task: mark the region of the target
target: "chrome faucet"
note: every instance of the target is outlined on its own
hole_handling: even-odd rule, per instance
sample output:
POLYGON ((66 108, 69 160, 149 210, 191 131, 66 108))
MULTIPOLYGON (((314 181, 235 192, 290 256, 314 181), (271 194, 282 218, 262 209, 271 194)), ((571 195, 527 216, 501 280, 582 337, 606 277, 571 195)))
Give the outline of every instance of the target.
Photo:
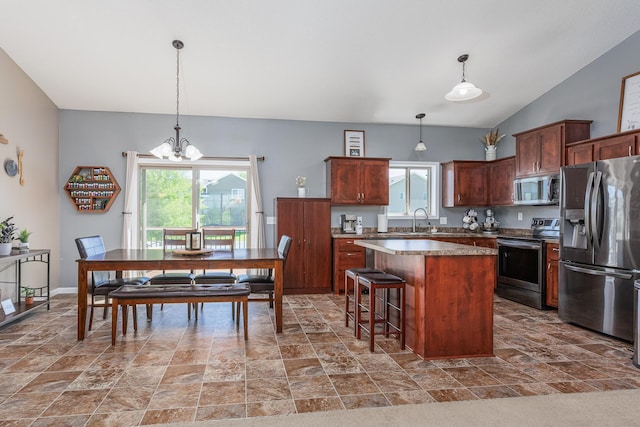
POLYGON ((414 210, 413 216, 412 231, 415 232, 416 232, 416 216, 417 212, 421 210, 423 211, 425 215, 425 219, 428 220, 429 218, 428 214, 425 208, 418 208, 414 210))

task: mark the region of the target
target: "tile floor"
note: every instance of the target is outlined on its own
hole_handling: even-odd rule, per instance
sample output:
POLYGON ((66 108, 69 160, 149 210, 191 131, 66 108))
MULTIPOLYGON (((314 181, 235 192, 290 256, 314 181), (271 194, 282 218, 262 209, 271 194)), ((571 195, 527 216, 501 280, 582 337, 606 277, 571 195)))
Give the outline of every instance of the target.
POLYGON ((110 346, 110 321, 99 320, 83 342, 77 342, 75 296, 55 296, 49 312, 43 310, 0 331, 0 424, 15 426, 129 426, 186 421, 251 417, 327 410, 460 400, 504 398, 542 394, 640 388, 640 371, 631 364, 632 349, 630 344, 560 322, 555 311, 538 311, 497 297, 495 304, 495 357, 423 361, 407 351, 400 351, 395 340, 376 339, 376 353, 369 353, 367 340, 357 341, 343 323, 342 298, 333 295, 285 296, 284 333, 274 334, 272 312, 265 303, 250 303, 250 339, 245 342, 230 318, 230 304, 206 304, 198 321, 187 321, 186 305, 166 305, 162 312, 156 306, 152 323, 145 322, 141 309, 139 332, 118 337, 117 346, 110 346))

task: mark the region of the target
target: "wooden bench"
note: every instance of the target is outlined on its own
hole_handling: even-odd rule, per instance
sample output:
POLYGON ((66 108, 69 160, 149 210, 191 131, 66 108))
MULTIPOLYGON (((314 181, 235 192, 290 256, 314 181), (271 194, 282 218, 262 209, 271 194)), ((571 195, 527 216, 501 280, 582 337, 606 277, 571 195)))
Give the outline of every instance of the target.
MULTIPOLYGON (((123 335, 126 335, 128 318, 127 309, 128 305, 144 304, 148 306, 152 304, 171 303, 184 303, 195 304, 205 302, 234 302, 242 303, 244 339, 246 340, 248 336, 247 318, 248 312, 247 306, 250 289, 247 284, 217 284, 213 285, 181 285, 159 286, 135 286, 125 285, 109 293, 112 303, 112 345, 115 345, 119 306, 122 306, 123 316, 123 335)), ((134 330, 137 330, 137 320, 134 312, 134 330)))

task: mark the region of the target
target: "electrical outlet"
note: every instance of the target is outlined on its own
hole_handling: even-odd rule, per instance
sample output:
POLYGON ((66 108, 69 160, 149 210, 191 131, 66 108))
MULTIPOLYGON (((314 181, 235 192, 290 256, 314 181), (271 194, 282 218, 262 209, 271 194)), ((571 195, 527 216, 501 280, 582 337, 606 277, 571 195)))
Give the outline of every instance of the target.
POLYGON ((440 225, 446 225, 447 223, 447 217, 440 217, 439 220, 440 225))
POLYGON ((273 216, 267 216, 266 219, 266 224, 271 225, 275 224, 276 222, 276 218, 273 216))
POLYGON ((518 220, 521 221, 523 220, 523 214, 522 212, 518 212, 517 217, 518 220))

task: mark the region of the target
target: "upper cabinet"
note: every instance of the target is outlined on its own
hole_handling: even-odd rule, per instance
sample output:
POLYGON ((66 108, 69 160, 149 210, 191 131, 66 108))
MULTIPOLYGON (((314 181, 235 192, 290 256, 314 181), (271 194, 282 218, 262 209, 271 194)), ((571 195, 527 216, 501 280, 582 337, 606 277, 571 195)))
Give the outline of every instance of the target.
POLYGON ((443 207, 469 206, 486 206, 488 201, 487 194, 487 169, 485 161, 452 161, 442 164, 442 203, 443 207))
POLYGON ((327 195, 331 200, 331 205, 389 205, 389 158, 365 158, 343 157, 329 157, 325 159, 326 165, 326 175, 327 195))
POLYGON ((599 160, 604 160, 621 157, 632 156, 640 154, 640 130, 632 130, 624 133, 605 136, 570 145, 566 149, 567 156, 566 165, 574 165, 599 160))
POLYGON ((543 175, 559 172, 561 166, 565 164, 565 144, 572 142, 590 139, 590 125, 592 121, 580 120, 565 120, 512 135, 516 138, 516 177, 543 175))
POLYGON ((513 205, 514 191, 513 181, 515 176, 515 157, 511 156, 493 161, 487 163, 488 195, 487 194, 489 206, 504 206, 513 205))

